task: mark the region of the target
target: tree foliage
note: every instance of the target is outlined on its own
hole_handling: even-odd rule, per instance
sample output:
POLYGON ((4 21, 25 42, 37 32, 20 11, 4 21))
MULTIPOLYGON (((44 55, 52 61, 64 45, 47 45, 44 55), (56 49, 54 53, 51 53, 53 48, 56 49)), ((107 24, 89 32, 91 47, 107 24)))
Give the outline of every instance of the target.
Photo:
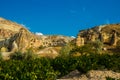
POLYGON ((70 54, 74 54, 78 53, 82 55, 85 54, 98 53, 98 54, 102 52, 103 44, 103 43, 98 40, 97 40, 93 42, 88 42, 88 43, 84 45, 79 47, 79 46, 74 47, 70 52, 70 54))
MULTIPOLYGON (((56 79, 61 77, 71 72, 72 71, 77 69, 78 70, 82 73, 86 73, 90 70, 102 70, 106 69, 111 70, 118 72, 120 72, 120 54, 115 54, 111 55, 107 54, 100 54, 92 53, 88 55, 86 54, 79 56, 71 56, 71 55, 63 57, 61 56, 54 58, 56 59, 44 58, 35 58, 31 59, 27 58, 24 58, 24 56, 21 56, 21 53, 17 52, 13 57, 12 59, 4 61, 5 60, 0 60, 0 80, 56 80, 56 79)), ((83 49, 83 53, 84 51, 85 46, 83 49)))

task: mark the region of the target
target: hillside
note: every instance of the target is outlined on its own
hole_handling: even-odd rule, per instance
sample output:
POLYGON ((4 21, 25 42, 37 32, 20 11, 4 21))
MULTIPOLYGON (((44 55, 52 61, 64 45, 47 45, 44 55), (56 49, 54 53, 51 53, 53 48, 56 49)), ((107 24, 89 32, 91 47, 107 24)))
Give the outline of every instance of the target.
MULTIPOLYGON (((79 32, 76 39, 67 36, 57 35, 35 35, 35 34, 31 32, 23 26, 15 22, 13 22, 9 20, 3 19, 5 18, 0 18, 0 49, 4 48, 6 49, 1 51, 13 52, 18 51, 26 52, 26 50, 31 49, 33 49, 34 52, 38 54, 42 50, 44 51, 44 49, 41 49, 41 48, 54 47, 49 49, 51 49, 59 53, 59 52, 61 48, 59 48, 64 46, 68 43, 72 41, 74 41, 71 43, 76 43, 77 46, 82 46, 88 43, 89 42, 96 42, 94 41, 99 40, 104 44, 103 49, 105 50, 109 50, 114 48, 119 45, 120 41, 120 24, 110 24, 97 26, 90 29, 82 30, 79 32), (57 46, 58 48, 57 51, 56 50, 56 48, 57 46), (39 48, 40 50, 39 52, 39 48)), ((46 50, 45 52, 42 53, 46 53, 46 50)))
POLYGON ((94 27, 93 28, 79 31, 79 32, 76 39, 76 45, 78 46, 82 46, 89 43, 90 42, 94 42, 99 41, 103 44, 103 48, 101 49, 106 50, 113 50, 111 51, 115 52, 115 48, 117 47, 117 49, 120 43, 120 24, 108 24, 106 25, 102 25, 94 27))
POLYGON ((94 27, 90 29, 82 30, 79 32, 79 35, 83 36, 81 37, 86 37, 88 35, 95 35, 96 39, 98 37, 99 33, 105 34, 103 35, 106 36, 111 36, 109 35, 113 33, 112 32, 114 29, 119 37, 120 33, 120 24, 109 24, 105 25, 102 25, 94 27), (87 35, 86 36, 86 34, 87 34, 87 35))
POLYGON ((22 80, 20 79, 39 80, 90 80, 109 80, 120 79, 120 28, 120 24, 110 24, 98 26, 94 27, 90 29, 82 30, 78 33, 76 38, 74 38, 62 35, 37 35, 33 33, 24 27, 19 24, 3 18, 0 18, 0 64, 1 62, 0 69, 0 79, 4 80, 5 79, 15 79, 22 80))
POLYGON ((18 32, 20 28, 22 28, 24 27, 14 22, 12 22, 9 20, 3 19, 5 18, 0 18, 0 29, 4 29, 9 30, 16 32, 18 32))
MULTIPOLYGON (((8 52, 13 53, 17 51, 20 51, 24 53, 25 52, 30 49, 35 53, 41 55, 43 55, 38 52, 42 51, 44 53, 48 54, 48 52, 50 51, 47 51, 47 52, 40 48, 54 47, 53 48, 48 49, 50 50, 51 49, 51 51, 54 51, 58 53, 60 49, 59 47, 61 47, 68 43, 72 40, 73 40, 73 38, 65 36, 59 35, 40 35, 40 36, 33 33, 28 30, 28 29, 21 25, 15 22, 13 22, 9 20, 3 19, 5 18, 0 18, 0 51, 4 52, 8 52), (58 47, 57 49, 56 51, 56 47, 58 47)), ((53 54, 51 53, 49 53, 49 54, 53 54)))

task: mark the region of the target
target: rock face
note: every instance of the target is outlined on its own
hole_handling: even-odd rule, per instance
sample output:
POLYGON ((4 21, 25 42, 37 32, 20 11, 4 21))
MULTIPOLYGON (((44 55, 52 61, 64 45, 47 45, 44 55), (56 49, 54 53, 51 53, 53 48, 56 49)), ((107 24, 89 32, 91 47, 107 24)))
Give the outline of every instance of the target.
POLYGON ((84 38, 84 42, 85 44, 89 41, 93 41, 100 40, 100 41, 104 43, 102 44, 107 44, 112 46, 116 46, 117 45, 117 41, 119 41, 120 39, 120 24, 111 24, 107 25, 97 26, 95 27, 90 29, 84 30, 82 30, 78 33, 79 37, 78 36, 76 40, 78 41, 75 41, 80 43, 76 45, 80 45, 82 43, 80 39, 79 40, 80 37, 84 38))
POLYGON ((110 41, 111 46, 112 45, 116 45, 117 43, 117 34, 115 30, 114 31, 113 29, 112 34, 110 41))
POLYGON ((107 77, 114 78, 115 80, 119 80, 120 78, 120 73, 115 72, 108 70, 110 71, 106 70, 108 71, 94 70, 89 71, 87 74, 82 74, 78 71, 77 70, 73 71, 67 75, 63 77, 61 78, 63 79, 56 79, 59 80, 106 80, 107 77))
POLYGON ((46 47, 48 48, 41 49, 37 54, 41 56, 39 57, 45 57, 54 58, 58 56, 59 54, 59 52, 53 47, 46 47))
POLYGON ((43 36, 39 36, 41 37, 42 45, 44 47, 50 47, 63 46, 67 43, 71 41, 72 39, 73 41, 73 38, 65 36, 59 35, 47 35, 49 36, 41 35, 43 36))
POLYGON ((0 29, 2 29, 9 30, 14 32, 18 32, 20 28, 24 27, 14 22, 7 20, 3 18, 0 18, 0 29))
POLYGON ((41 42, 37 36, 33 34, 28 30, 22 26, 14 22, 12 22, 8 20, 6 20, 2 18, 0 18, 0 49, 3 49, 3 47, 7 49, 6 51, 11 52, 18 51, 18 50, 23 52, 28 49, 31 48, 39 48, 37 47, 41 46, 41 42))
POLYGON ((76 45, 79 46, 83 46, 84 44, 84 38, 82 38, 79 34, 76 39, 76 45))
POLYGON ((12 38, 14 39, 14 41, 16 44, 18 48, 18 50, 23 51, 23 52, 28 49, 31 48, 37 48, 41 45, 40 40, 39 40, 31 33, 26 30, 27 29, 21 28, 18 34, 17 32, 12 38))
POLYGON ((44 47, 50 47, 63 46, 67 43, 69 42, 74 38, 72 38, 65 36, 52 35, 48 36, 38 36, 32 33, 27 29, 24 27, 14 22, 7 20, 3 18, 0 18, 0 51, 5 52, 11 52, 20 51, 24 52, 29 49, 38 50, 40 46, 41 48, 41 46, 44 47))
POLYGON ((14 32, 10 30, 0 29, 0 39, 8 38, 13 35, 14 35, 14 32))
POLYGON ((12 22, 3 18, 0 18, 0 39, 10 38, 12 36, 16 33, 19 32, 20 28, 24 27, 14 22, 12 22))

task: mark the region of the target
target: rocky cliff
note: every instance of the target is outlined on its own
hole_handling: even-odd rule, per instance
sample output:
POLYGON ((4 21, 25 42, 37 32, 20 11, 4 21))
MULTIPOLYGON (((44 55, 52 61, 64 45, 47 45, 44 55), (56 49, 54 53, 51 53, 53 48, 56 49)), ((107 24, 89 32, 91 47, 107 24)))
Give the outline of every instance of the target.
POLYGON ((94 27, 90 29, 84 30, 82 30, 78 33, 76 41, 76 45, 80 46, 85 44, 90 41, 94 41, 99 40, 104 44, 106 44, 112 46, 116 46, 118 43, 120 39, 120 24, 109 24, 107 25, 103 25, 94 27))
MULTIPOLYGON (((13 22, 9 20, 3 19, 5 18, 0 18, 0 50, 3 52, 12 52, 19 51, 24 52, 29 49, 33 49, 33 50, 35 53, 40 51, 38 50, 42 47, 46 48, 49 47, 59 47, 57 46, 61 47, 63 46, 72 40, 73 38, 65 36, 59 35, 43 35, 39 36, 34 34, 34 33, 31 32, 27 29, 21 25, 20 25, 17 23, 13 22)), ((47 52, 43 50, 43 53, 45 53, 47 52)), ((53 50, 55 48, 49 48, 53 50)))
POLYGON ((74 38, 66 36, 58 35, 41 35, 43 36, 39 36, 42 42, 42 46, 45 47, 53 47, 60 46, 58 47, 62 46, 61 47, 68 43, 72 40, 74 39, 74 38))
POLYGON ((6 48, 6 51, 12 52, 17 50, 17 51, 19 50, 24 52, 26 50, 30 48, 36 48, 40 46, 41 44, 41 43, 38 37, 32 33, 24 27, 14 22, 7 20, 3 18, 0 18, 0 48, 4 48, 2 47, 6 48))
POLYGON ((24 27, 14 22, 12 22, 3 18, 0 18, 0 38, 8 38, 15 34, 15 33, 19 32, 20 28, 24 27))

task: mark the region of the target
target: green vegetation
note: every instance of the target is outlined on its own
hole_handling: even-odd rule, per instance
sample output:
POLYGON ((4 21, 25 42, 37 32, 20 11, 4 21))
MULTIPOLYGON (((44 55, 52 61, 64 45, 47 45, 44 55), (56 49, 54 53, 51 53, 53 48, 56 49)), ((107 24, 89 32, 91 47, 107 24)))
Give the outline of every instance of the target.
POLYGON ((0 51, 0 60, 2 60, 2 55, 0 51))
POLYGON ((19 51, 11 54, 10 57, 12 59, 16 60, 20 60, 27 59, 28 60, 37 58, 37 54, 36 56, 33 51, 31 50, 33 49, 28 49, 27 52, 23 53, 19 51))
POLYGON ((20 52, 16 52, 12 54, 11 53, 10 58, 16 60, 20 60, 25 59, 22 57, 24 57, 22 53, 20 52))
POLYGON ((93 42, 89 42, 83 46, 78 47, 80 46, 75 46, 70 52, 70 53, 68 54, 73 55, 78 53, 82 55, 86 54, 90 54, 94 53, 101 54, 102 53, 103 43, 98 40, 97 40, 93 42))
POLYGON ((106 77, 106 80, 120 80, 120 79, 110 78, 112 77, 106 77))
POLYGON ((35 79, 40 80, 49 80, 47 79, 52 80, 56 78, 56 76, 57 72, 55 72, 50 64, 50 61, 47 59, 36 59, 32 60, 17 60, 1 61, 0 64, 0 80, 37 80, 35 79))
POLYGON ((1 60, 0 63, 0 80, 22 80, 20 79, 27 80, 55 80, 55 79, 65 75, 72 71, 77 69, 78 70, 83 73, 85 73, 89 71, 90 70, 102 70, 106 69, 115 71, 120 72, 120 55, 116 54, 110 55, 106 54, 102 55, 98 54, 92 54, 88 55, 84 55, 76 57, 70 56, 62 57, 58 57, 54 59, 45 58, 27 59, 21 59, 21 57, 18 57, 18 59, 14 58, 11 59, 6 61, 1 60))
POLYGON ((73 46, 71 43, 66 44, 65 47, 64 45, 60 51, 60 56, 68 56, 73 46))
MULTIPOLYGON (((120 54, 111 54, 113 55, 105 54, 99 54, 97 53, 101 52, 101 47, 103 45, 99 42, 93 42, 95 43, 90 43, 86 45, 79 47, 77 47, 71 48, 71 45, 69 44, 62 48, 61 52, 61 56, 56 57, 55 59, 45 58, 36 58, 36 57, 31 50, 27 50, 29 51, 25 53, 24 54, 20 52, 17 52, 11 55, 10 60, 6 60, 6 61, 1 58, 0 63, 0 80, 56 80, 56 79, 61 77, 71 72, 72 71, 77 69, 78 70, 82 73, 86 73, 90 70, 112 70, 116 72, 120 72, 120 54), (76 54, 74 53, 78 52, 82 55, 80 56, 74 56, 70 54, 76 54), (68 54, 67 55, 67 56, 64 55, 68 54), (98 50, 99 48, 100 50, 98 50)), ((115 80, 108 77, 107 80, 115 80)), ((1 57, 1 54, 0 56, 1 57)))

